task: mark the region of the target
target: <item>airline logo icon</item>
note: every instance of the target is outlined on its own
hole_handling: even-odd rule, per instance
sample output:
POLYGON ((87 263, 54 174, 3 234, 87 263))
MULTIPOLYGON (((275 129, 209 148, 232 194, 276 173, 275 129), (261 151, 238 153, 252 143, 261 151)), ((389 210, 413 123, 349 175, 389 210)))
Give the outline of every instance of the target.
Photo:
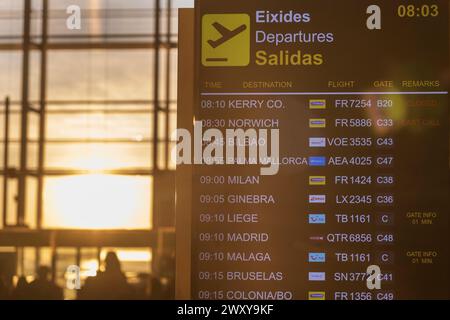
POLYGON ((310 236, 309 239, 313 241, 323 241, 325 240, 324 236, 310 236))
POLYGON ((326 215, 324 214, 309 214, 308 216, 308 220, 309 224, 325 224, 326 222, 326 215))
POLYGON ((323 291, 309 291, 308 294, 308 300, 325 300, 325 292, 323 291))
POLYGON ((309 127, 312 128, 325 128, 326 126, 326 119, 321 118, 319 119, 309 119, 309 127))
POLYGON ((311 251, 308 255, 308 262, 315 263, 324 263, 326 260, 326 254, 324 253, 311 253, 311 251))
POLYGON ((324 176, 309 176, 309 185, 326 185, 326 177, 324 176))
POLYGON ((250 16, 246 14, 207 14, 202 17, 202 42, 201 47, 202 61, 202 65, 208 67, 248 66, 250 62, 250 16))
POLYGON ((309 195, 309 203, 316 203, 325 204, 326 202, 326 195, 309 195))
POLYGON ((324 99, 313 99, 309 100, 309 109, 326 109, 326 100, 324 99))
POLYGON ((312 156, 314 157, 309 157, 309 166, 326 166, 326 157, 322 156, 312 156))
POLYGON ((314 147, 312 148, 319 147, 325 147, 326 145, 326 138, 322 137, 310 137, 309 140, 309 147, 314 147))
POLYGON ((326 279, 326 277, 325 272, 309 272, 308 275, 308 280, 311 281, 325 281, 326 279))

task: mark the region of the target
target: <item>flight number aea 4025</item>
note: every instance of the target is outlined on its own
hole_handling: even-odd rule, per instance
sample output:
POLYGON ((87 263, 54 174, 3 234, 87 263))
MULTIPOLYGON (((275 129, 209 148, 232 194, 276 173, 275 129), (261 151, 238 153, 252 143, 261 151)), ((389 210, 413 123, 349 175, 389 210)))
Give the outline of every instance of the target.
POLYGON ((370 166, 375 165, 381 167, 388 167, 393 166, 394 162, 394 157, 389 155, 385 156, 379 156, 375 157, 369 156, 361 156, 349 157, 333 156, 329 158, 328 163, 329 165, 338 166, 370 166))

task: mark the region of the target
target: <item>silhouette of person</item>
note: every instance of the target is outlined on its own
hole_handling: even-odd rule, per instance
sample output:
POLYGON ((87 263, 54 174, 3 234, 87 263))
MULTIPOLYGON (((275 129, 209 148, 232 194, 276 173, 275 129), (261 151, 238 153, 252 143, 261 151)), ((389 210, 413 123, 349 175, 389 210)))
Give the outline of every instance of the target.
POLYGON ((8 289, 0 273, 0 300, 4 300, 8 299, 8 289))
POLYGON ((151 279, 151 294, 150 298, 153 300, 158 300, 162 299, 163 293, 163 288, 160 279, 152 276, 151 279))
POLYGON ((139 300, 145 300, 150 298, 150 279, 149 274, 145 273, 139 273, 137 277, 139 281, 135 284, 134 289, 134 299, 139 300))
POLYGON ((30 295, 30 288, 28 283, 25 277, 21 276, 18 280, 17 284, 13 291, 11 295, 11 299, 14 300, 27 300, 32 298, 30 295))
POLYGON ((126 278, 121 269, 120 262, 115 252, 108 252, 105 259, 105 267, 103 272, 99 271, 96 276, 87 278, 84 286, 79 293, 78 298, 84 300, 125 300, 133 298, 132 289, 130 285, 127 282, 126 278))
POLYGON ((38 268, 37 277, 35 280, 31 282, 29 286, 29 290, 30 298, 36 300, 62 300, 63 296, 62 289, 58 287, 58 286, 48 279, 49 277, 50 270, 47 266, 42 266, 38 268))

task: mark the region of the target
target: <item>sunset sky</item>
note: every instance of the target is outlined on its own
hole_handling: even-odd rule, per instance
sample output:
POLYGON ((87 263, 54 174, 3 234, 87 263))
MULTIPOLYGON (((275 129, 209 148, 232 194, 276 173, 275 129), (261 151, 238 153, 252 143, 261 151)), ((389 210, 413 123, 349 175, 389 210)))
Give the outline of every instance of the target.
MULTIPOLYGON (((147 110, 153 107, 147 102, 153 99, 152 87, 153 52, 149 50, 62 50, 48 52, 48 110, 47 125, 46 165, 48 169, 87 169, 93 174, 81 176, 55 177, 45 179, 44 225, 53 228, 151 228, 149 214, 152 200, 151 196, 152 181, 150 177, 104 175, 101 170, 127 168, 151 168, 151 135, 153 128, 153 117, 147 110), (89 112, 64 113, 54 110, 82 109, 89 112), (95 102, 108 100, 125 101, 112 104, 95 102), (80 100, 90 102, 81 104, 67 102, 80 100), (135 110, 127 114, 116 110, 135 110), (88 110, 104 109, 101 113, 88 110), (120 142, 107 142, 117 138, 120 142)), ((150 14, 127 18, 114 16, 114 9, 137 9, 131 15, 153 8, 154 1, 142 0, 125 1, 117 0, 49 0, 50 7, 60 18, 50 20, 49 35, 62 35, 151 34, 154 26, 150 14), (65 7, 76 3, 84 10, 90 10, 82 21, 82 30, 71 31, 65 28, 65 7), (101 19, 101 9, 107 9, 112 18, 101 19)), ((20 96, 21 70, 21 51, 0 51, 0 100, 9 95, 11 100, 17 102, 20 96)), ((10 138, 10 166, 17 167, 19 158, 19 104, 12 106, 10 138)), ((31 56, 30 96, 32 101, 37 99, 39 92, 38 77, 39 55, 36 51, 31 56)), ((16 19, 0 19, 0 37, 20 35, 23 21, 16 19)), ((22 1, 0 0, 0 13, 5 16, 20 14, 22 1)), ((176 101, 176 52, 172 51, 170 58, 171 68, 170 99, 176 101)), ((37 139, 37 118, 30 114, 30 142, 37 139)), ((37 162, 37 144, 30 144, 29 163, 32 168, 37 162)), ((169 132, 176 128, 176 114, 172 113, 169 120, 170 124, 169 132)), ((173 1, 175 7, 191 6, 193 1, 173 1)), ((35 197, 30 196, 28 200, 29 211, 34 210, 35 197)), ((16 191, 16 183, 10 183, 11 198, 16 191)), ((10 200, 10 217, 15 213, 15 204, 10 200)), ((172 32, 177 33, 176 19, 172 23, 172 32)), ((3 134, 3 113, 1 113, 0 130, 3 134)), ((38 30, 39 21, 32 23, 33 30, 38 30)), ((165 86, 161 86, 160 96, 165 97, 165 86)), ((161 64, 165 63, 166 53, 161 53, 161 64)), ((68 41, 65 39, 55 39, 49 41, 68 41)), ((161 1, 162 7, 166 7, 166 1, 161 1)), ((39 1, 32 1, 35 8, 39 1)))

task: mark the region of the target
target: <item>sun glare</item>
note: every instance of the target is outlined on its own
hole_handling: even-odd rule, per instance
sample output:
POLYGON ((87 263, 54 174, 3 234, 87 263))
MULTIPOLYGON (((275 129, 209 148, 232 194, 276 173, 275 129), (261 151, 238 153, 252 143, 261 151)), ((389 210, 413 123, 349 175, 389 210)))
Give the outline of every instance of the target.
POLYGON ((146 229, 151 227, 150 221, 151 199, 151 177, 136 177, 99 174, 86 175, 46 179, 45 194, 45 216, 44 226, 52 228, 88 229, 146 229))
POLYGON ((100 172, 103 170, 107 170, 119 168, 126 167, 128 163, 129 157, 117 157, 117 150, 106 148, 104 144, 98 144, 90 145, 83 147, 82 151, 77 150, 74 154, 70 153, 66 160, 69 167, 77 168, 86 170, 92 173, 100 172))

